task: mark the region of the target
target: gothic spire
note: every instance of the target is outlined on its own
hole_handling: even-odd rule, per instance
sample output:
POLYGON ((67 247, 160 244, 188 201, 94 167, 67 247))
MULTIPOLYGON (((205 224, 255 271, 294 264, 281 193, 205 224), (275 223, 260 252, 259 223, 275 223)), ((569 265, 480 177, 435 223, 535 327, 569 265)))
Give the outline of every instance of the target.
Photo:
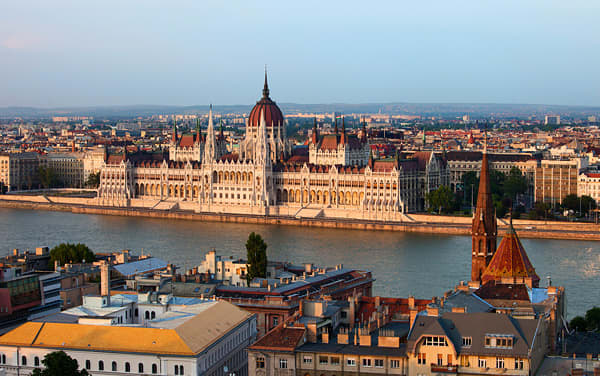
POLYGON ((312 143, 316 145, 318 141, 318 135, 316 118, 317 117, 313 118, 313 128, 311 137, 312 139, 312 143))
POLYGON ((347 142, 346 136, 345 123, 345 119, 343 115, 342 117, 342 129, 341 142, 342 144, 346 144, 347 142))
POLYGON ((209 108, 208 123, 206 138, 204 149, 203 163, 207 163, 211 162, 215 160, 217 156, 216 155, 215 138, 213 121, 212 114, 212 103, 209 108))
POLYGON ((198 116, 196 119, 196 142, 199 143, 201 142, 201 130, 200 119, 198 116))
POLYGON ((268 98, 269 96, 269 92, 267 74, 267 68, 265 64, 265 74, 263 92, 263 98, 268 98))
POLYGON ((334 114, 334 120, 335 118, 334 122, 335 126, 334 128, 335 134, 338 134, 339 133, 338 128, 337 119, 337 115, 334 114))

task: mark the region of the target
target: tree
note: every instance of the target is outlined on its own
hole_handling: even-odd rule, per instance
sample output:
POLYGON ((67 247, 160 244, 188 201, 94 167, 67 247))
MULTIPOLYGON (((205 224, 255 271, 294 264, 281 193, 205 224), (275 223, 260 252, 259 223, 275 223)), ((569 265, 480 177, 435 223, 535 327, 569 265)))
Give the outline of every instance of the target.
POLYGON ((259 234, 252 232, 249 237, 246 243, 247 255, 247 267, 248 271, 247 276, 248 285, 252 279, 256 277, 264 278, 266 277, 267 259, 267 245, 259 234))
POLYGON ((454 207, 454 197, 453 193, 448 186, 442 185, 435 190, 427 193, 426 197, 431 211, 437 209, 440 214, 443 212, 447 213, 451 212, 454 207))
POLYGON ((98 173, 90 173, 90 174, 87 179, 85 185, 90 188, 98 188, 98 187, 100 183, 100 172, 96 172, 98 173))
POLYGON ((8 188, 3 182, 0 182, 0 194, 5 194, 7 192, 8 188))
POLYGON ((518 167, 512 167, 504 182, 504 193, 514 201, 516 201, 518 194, 525 194, 527 191, 529 185, 527 180, 518 167))
POLYGON ((33 370, 32 376, 86 376, 90 374, 84 369, 78 370, 79 366, 77 360, 72 358, 63 351, 57 351, 46 354, 42 362, 44 369, 37 368, 33 370))
POLYGON ((478 192, 479 180, 476 171, 470 171, 463 174, 462 178, 462 182, 465 200, 470 204, 471 202, 471 189, 472 191, 472 196, 473 206, 475 206, 478 192))
POLYGON ((571 320, 569 324, 570 328, 579 331, 583 332, 587 330, 587 323, 585 319, 581 316, 576 316, 571 320))
POLYGON ((587 330, 592 331, 596 331, 600 330, 600 307, 593 307, 586 312, 585 316, 585 320, 587 324, 587 330))
POLYGON ((89 262, 95 261, 95 256, 93 252, 85 245, 80 243, 76 244, 65 243, 61 243, 53 248, 50 252, 50 263, 52 266, 57 260, 60 266, 64 265, 66 263, 79 263, 84 261, 89 262))
POLYGON ((591 197, 587 195, 584 195, 580 197, 581 201, 581 207, 582 215, 589 215, 590 210, 596 209, 596 201, 591 197))
POLYGON ((536 220, 541 219, 552 219, 553 215, 551 209, 550 204, 549 204, 537 201, 539 202, 535 202, 533 209, 529 212, 528 217, 530 219, 536 220))
POLYGON ((566 196, 565 197, 562 202, 562 206, 566 209, 568 209, 574 211, 574 212, 579 210, 579 206, 580 202, 578 196, 575 194, 570 194, 566 196))
POLYGON ((59 185, 59 181, 56 172, 51 168, 44 166, 38 166, 38 177, 41 185, 44 189, 53 188, 57 187, 59 185))

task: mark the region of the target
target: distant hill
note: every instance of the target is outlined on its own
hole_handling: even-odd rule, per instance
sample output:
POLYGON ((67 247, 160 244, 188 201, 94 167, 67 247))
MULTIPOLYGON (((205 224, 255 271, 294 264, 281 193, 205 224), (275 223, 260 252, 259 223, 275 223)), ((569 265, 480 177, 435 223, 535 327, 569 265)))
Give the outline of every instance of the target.
MULTIPOLYGON (((383 113, 395 115, 405 114, 410 115, 435 116, 448 118, 469 114, 473 117, 490 117, 503 118, 510 117, 543 116, 547 114, 557 114, 570 117, 581 117, 592 114, 600 114, 600 107, 556 105, 522 104, 500 104, 452 103, 376 103, 354 104, 339 103, 321 104, 278 103, 284 113, 308 112, 321 113, 337 112, 344 113, 383 113)), ((0 118, 8 118, 21 117, 29 119, 49 118, 53 116, 92 116, 96 118, 129 118, 137 116, 147 116, 161 114, 183 114, 204 113, 208 112, 208 105, 180 106, 154 105, 127 105, 123 106, 101 106, 46 108, 24 107, 8 107, 0 108, 0 118)), ((214 110, 220 113, 248 113, 254 104, 247 105, 214 105, 214 110)))

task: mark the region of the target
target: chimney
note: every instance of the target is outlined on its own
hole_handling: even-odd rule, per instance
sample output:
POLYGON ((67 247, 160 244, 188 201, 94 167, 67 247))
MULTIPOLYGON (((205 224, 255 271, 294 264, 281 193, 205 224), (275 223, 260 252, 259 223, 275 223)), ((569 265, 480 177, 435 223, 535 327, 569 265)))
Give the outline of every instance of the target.
POLYGON ((410 310, 409 317, 409 326, 411 329, 416 319, 418 312, 418 310, 413 308, 413 309, 410 310))
POLYGON ((380 301, 380 296, 376 296, 375 299, 375 307, 377 308, 379 307, 381 302, 380 301))
POLYGON ((409 296, 408 299, 408 304, 410 309, 416 308, 415 307, 415 300, 414 296, 409 296))
POLYGON ((17 256, 19 255, 19 251, 16 247, 14 250, 13 248, 13 256, 17 256))
POLYGON ((103 297, 107 297, 107 305, 110 305, 110 268, 109 264, 105 261, 104 260, 101 264, 101 296, 103 297))

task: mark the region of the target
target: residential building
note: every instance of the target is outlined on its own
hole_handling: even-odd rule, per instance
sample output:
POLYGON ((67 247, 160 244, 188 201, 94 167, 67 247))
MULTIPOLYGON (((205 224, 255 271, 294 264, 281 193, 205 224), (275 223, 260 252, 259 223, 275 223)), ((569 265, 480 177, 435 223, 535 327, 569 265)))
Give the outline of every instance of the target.
POLYGON ((577 188, 577 195, 580 196, 586 195, 591 197, 595 200, 597 205, 600 204, 600 173, 593 171, 584 171, 578 175, 577 188))
POLYGON ((586 166, 585 161, 575 158, 566 160, 541 160, 535 171, 535 201, 549 203, 553 205, 560 204, 567 195, 573 194, 577 194, 578 190, 577 186, 578 182, 579 171, 586 166))
POLYGON ((40 185, 38 170, 40 163, 40 159, 38 153, 28 152, 19 152, 17 153, 0 153, 0 182, 6 186, 8 191, 23 190, 36 188, 40 185))
POLYGON ((547 350, 546 332, 543 319, 520 319, 496 313, 457 313, 447 312, 440 315, 435 309, 418 314, 408 336, 406 347, 408 366, 407 375, 439 374, 474 374, 478 375, 495 374, 520 375, 526 376, 534 374, 542 362, 547 350))

